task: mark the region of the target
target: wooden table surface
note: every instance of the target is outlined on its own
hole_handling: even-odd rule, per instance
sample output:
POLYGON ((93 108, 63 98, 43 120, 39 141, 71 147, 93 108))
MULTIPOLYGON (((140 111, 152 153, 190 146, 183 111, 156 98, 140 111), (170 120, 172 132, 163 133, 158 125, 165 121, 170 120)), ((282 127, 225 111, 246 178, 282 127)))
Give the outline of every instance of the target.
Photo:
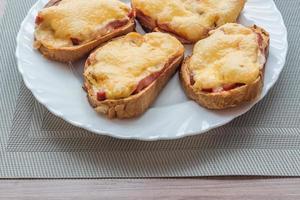
POLYGON ((123 199, 127 200, 170 199, 174 200, 193 199, 215 199, 234 200, 238 199, 249 200, 256 200, 260 199, 269 200, 283 200, 300 199, 300 178, 229 178, 204 178, 182 179, 105 179, 57 180, 4 180, 0 181, 0 199, 23 199, 27 200, 44 199, 70 199, 74 200, 78 199, 82 200, 89 199, 123 199))

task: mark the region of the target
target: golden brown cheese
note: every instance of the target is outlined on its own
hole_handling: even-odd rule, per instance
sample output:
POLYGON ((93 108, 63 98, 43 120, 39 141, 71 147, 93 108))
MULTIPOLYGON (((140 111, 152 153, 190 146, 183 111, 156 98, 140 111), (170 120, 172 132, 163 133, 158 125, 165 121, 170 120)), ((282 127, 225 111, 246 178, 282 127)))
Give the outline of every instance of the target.
POLYGON ((132 0, 133 6, 144 13, 145 15, 150 17, 156 20, 158 24, 166 24, 174 31, 181 36, 191 41, 195 42, 204 37, 208 29, 213 28, 216 26, 220 26, 226 23, 235 22, 240 13, 244 6, 246 0, 132 0))
POLYGON ((260 71, 263 66, 260 49, 259 47, 257 35, 252 29, 236 24, 226 24, 215 30, 210 32, 210 36, 207 38, 200 41, 195 45, 192 56, 189 62, 189 69, 195 82, 193 86, 195 90, 198 90, 221 87, 226 84, 234 84, 236 83, 249 84, 253 82, 258 78, 260 71))
POLYGON ((93 56, 96 60, 87 68, 84 75, 93 87, 95 94, 100 91, 104 91, 107 99, 115 99, 126 98, 132 94, 141 80, 155 72, 159 72, 164 69, 166 63, 171 59, 175 58, 184 52, 184 47, 177 39, 167 34, 161 33, 150 33, 143 36, 137 33, 130 33, 122 38, 113 41, 98 49, 93 56))
POLYGON ((42 20, 42 22, 36 29, 35 36, 38 41, 42 42, 43 45, 49 47, 61 47, 72 46, 72 42, 69 38, 74 38, 78 39, 82 42, 87 42, 95 38, 99 31, 111 22, 117 20, 128 19, 128 13, 130 12, 130 8, 123 3, 117 0, 61 0, 57 6, 53 6, 46 8, 39 12, 39 16, 42 20))

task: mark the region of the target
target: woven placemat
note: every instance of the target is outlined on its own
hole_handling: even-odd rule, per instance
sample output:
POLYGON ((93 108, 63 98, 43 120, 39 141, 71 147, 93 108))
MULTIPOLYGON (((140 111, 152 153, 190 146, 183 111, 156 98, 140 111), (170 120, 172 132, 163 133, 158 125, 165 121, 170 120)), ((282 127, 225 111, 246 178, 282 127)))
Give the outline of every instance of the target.
POLYGON ((286 65, 279 81, 266 98, 254 107, 251 111, 227 125, 202 135, 171 141, 145 142, 130 140, 121 140, 96 135, 70 125, 51 114, 35 100, 29 90, 25 87, 17 70, 16 60, 14 55, 16 44, 15 38, 22 20, 35 1, 31 0, 22 1, 16 0, 0 0, 1 31, 0 36, 1 41, 0 52, 1 59, 0 78, 1 89, 0 102, 0 178, 56 178, 147 177, 214 176, 245 175, 280 176, 300 176, 300 86, 299 82, 300 70, 300 16, 299 12, 300 0, 279 0, 275 1, 282 13, 288 29, 290 47, 286 65))

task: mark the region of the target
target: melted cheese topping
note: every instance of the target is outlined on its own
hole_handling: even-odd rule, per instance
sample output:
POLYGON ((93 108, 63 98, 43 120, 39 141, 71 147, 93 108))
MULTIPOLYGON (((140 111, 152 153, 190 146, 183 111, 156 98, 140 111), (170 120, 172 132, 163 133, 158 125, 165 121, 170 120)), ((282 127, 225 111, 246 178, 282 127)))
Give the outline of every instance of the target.
POLYGON ((97 61, 92 61, 92 64, 86 68, 85 76, 93 87, 95 93, 100 91, 104 91, 107 99, 117 99, 129 97, 135 90, 139 82, 155 72, 159 72, 164 69, 166 63, 171 59, 181 55, 184 53, 184 47, 177 39, 167 34, 161 33, 150 33, 143 36, 137 33, 130 33, 122 38, 111 42, 98 49, 92 56, 97 61))
POLYGON ((258 77, 261 69, 263 65, 260 58, 260 52, 257 35, 252 29, 236 24, 226 24, 214 31, 211 31, 209 37, 200 41, 195 45, 192 56, 189 62, 189 69, 194 79, 195 83, 193 86, 194 89, 198 90, 222 87, 224 85, 238 83, 249 84, 255 81, 258 77))
POLYGON ((141 11, 146 15, 157 21, 158 25, 163 24, 167 24, 174 32, 183 37, 191 41, 195 42, 203 38, 207 34, 207 30, 230 22, 235 22, 241 11, 245 3, 245 0, 132 0, 134 7, 141 11))
POLYGON ((128 19, 128 13, 130 12, 130 8, 123 3, 117 0, 61 0, 57 6, 53 6, 46 8, 39 12, 39 17, 42 18, 42 23, 36 29, 35 38, 44 45, 50 47, 56 47, 73 46, 70 38, 74 38, 78 39, 82 42, 86 42, 95 38, 108 23, 117 20, 128 19))

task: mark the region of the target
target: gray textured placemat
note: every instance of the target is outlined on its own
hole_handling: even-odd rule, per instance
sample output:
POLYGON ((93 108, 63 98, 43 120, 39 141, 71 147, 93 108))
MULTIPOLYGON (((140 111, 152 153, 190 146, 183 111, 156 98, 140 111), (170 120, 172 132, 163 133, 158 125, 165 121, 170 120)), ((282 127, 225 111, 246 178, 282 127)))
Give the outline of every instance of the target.
POLYGON ((0 30, 0 51, 1 60, 0 77, 1 90, 0 101, 0 177, 62 178, 75 178, 84 177, 88 178, 111 177, 165 177, 188 176, 256 175, 275 176, 300 176, 300 69, 300 32, 300 17, 299 12, 300 0, 275 0, 282 13, 288 29, 290 47, 286 66, 279 81, 266 98, 245 115, 222 127, 205 134, 173 141, 145 142, 120 140, 96 135, 72 126, 51 114, 33 98, 30 91, 26 89, 17 70, 16 61, 14 55, 16 43, 15 38, 21 22, 35 0, 5 0, 1 0, 0 16, 2 12, 1 6, 5 4, 5 11, 1 21, 0 30))

